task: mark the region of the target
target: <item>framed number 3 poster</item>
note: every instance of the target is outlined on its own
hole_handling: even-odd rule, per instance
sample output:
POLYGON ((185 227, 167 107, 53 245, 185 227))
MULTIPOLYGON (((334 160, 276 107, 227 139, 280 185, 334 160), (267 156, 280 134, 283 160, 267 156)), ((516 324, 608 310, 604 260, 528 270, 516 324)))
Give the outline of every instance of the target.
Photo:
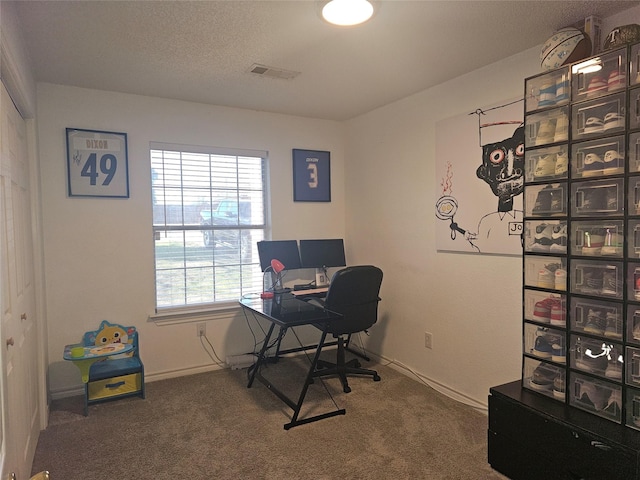
POLYGON ((331 202, 330 158, 330 152, 309 150, 293 149, 293 156, 294 196, 294 201, 317 202, 331 202))
POLYGON ((97 197, 116 197, 129 198, 127 137, 126 133, 109 132, 68 128, 66 130, 67 144, 68 196, 97 197))

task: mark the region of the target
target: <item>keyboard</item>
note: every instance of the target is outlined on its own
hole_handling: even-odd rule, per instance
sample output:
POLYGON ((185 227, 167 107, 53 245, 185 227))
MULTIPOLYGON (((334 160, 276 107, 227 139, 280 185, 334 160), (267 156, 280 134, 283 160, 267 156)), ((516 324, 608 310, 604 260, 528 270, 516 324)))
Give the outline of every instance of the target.
POLYGON ((324 297, 328 291, 328 287, 322 287, 320 288, 307 289, 297 290, 293 290, 291 293, 295 296, 306 296, 310 297, 314 296, 319 297, 324 297))

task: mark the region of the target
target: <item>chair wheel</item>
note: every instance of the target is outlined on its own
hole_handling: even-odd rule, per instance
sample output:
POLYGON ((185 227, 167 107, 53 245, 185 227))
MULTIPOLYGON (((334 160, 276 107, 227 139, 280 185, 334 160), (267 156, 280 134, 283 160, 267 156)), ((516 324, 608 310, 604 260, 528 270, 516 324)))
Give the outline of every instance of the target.
POLYGON ((344 393, 349 393, 351 392, 351 388, 349 386, 345 386, 343 389, 344 393))
POLYGON ((374 381, 377 382, 381 380, 381 377, 378 375, 374 375, 373 378, 374 381))

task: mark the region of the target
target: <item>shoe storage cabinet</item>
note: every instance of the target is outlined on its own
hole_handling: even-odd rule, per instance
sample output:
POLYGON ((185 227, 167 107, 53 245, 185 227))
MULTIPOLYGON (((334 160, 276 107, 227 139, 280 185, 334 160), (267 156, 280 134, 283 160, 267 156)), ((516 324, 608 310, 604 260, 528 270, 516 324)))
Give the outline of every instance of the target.
MULTIPOLYGON (((581 62, 525 79, 525 144, 523 258, 523 372, 519 387, 522 398, 533 399, 534 407, 502 404, 504 398, 493 390, 490 399, 489 459, 494 468, 514 478, 638 478, 638 450, 631 455, 631 469, 617 476, 609 474, 617 470, 601 470, 599 474, 561 464, 570 473, 539 477, 541 469, 525 472, 523 459, 517 475, 507 471, 503 461, 510 455, 533 456, 538 463, 545 447, 566 448, 583 434, 567 435, 554 421, 568 430, 608 424, 596 441, 607 445, 606 435, 619 430, 618 440, 640 445, 640 43, 604 53, 591 59, 600 69, 583 69, 590 62, 581 62), (535 429, 540 442, 519 440, 515 429, 524 437, 535 429), (572 425, 573 418, 581 419, 582 425, 572 425), (519 446, 530 452, 516 452, 519 446), (560 438, 549 440, 556 432, 560 438)), ((616 448, 608 446, 597 452, 599 456, 608 455, 616 448)), ((561 451, 557 462, 565 464, 569 454, 561 451)), ((593 448, 584 448, 580 456, 594 455, 593 448)))

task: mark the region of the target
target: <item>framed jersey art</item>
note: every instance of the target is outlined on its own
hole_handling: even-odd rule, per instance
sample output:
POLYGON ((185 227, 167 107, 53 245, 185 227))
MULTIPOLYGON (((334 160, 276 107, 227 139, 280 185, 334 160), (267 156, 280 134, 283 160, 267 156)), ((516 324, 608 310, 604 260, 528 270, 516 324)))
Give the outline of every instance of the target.
POLYGON ((294 201, 307 202, 331 202, 330 156, 330 152, 324 151, 293 149, 294 201))
POLYGON ((67 128, 67 153, 68 193, 70 197, 112 197, 129 198, 127 144, 127 134, 123 133, 67 128))

